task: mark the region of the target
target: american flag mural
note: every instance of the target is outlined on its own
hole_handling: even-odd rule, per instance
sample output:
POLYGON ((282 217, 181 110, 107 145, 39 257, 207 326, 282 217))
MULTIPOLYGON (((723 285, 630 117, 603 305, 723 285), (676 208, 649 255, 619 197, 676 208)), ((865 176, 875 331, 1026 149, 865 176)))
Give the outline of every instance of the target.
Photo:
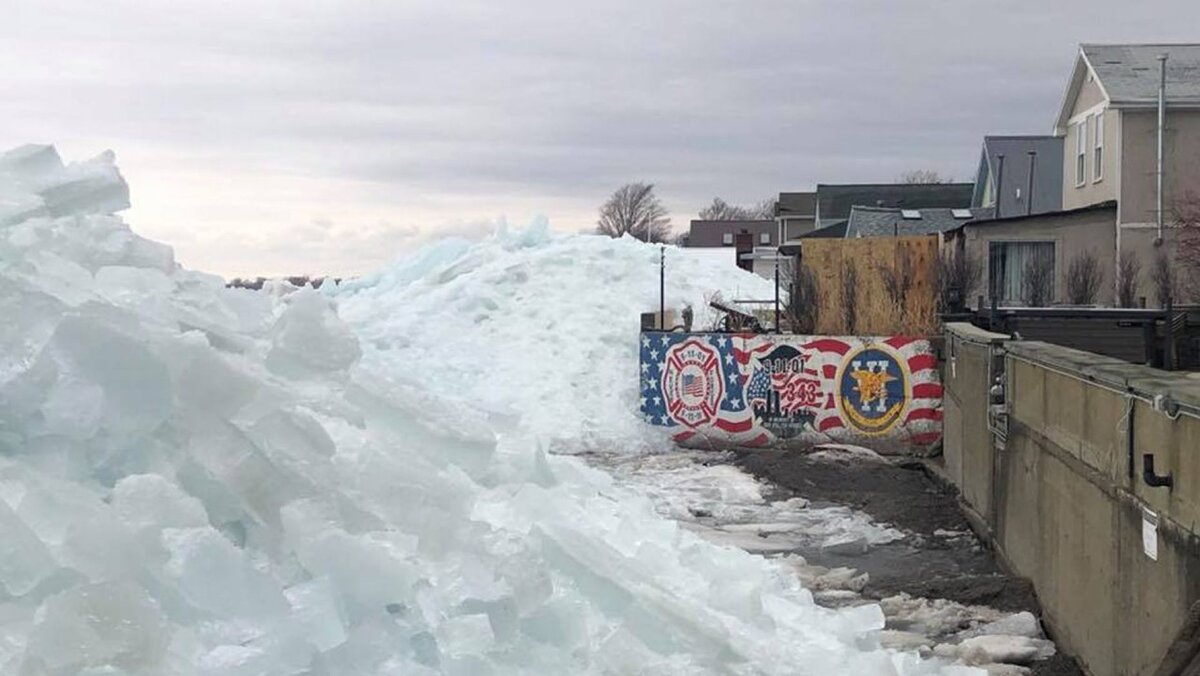
POLYGON ((648 423, 672 428, 676 442, 688 446, 715 447, 801 445, 833 441, 866 444, 878 449, 924 451, 940 442, 942 433, 942 390, 935 356, 929 341, 902 337, 876 338, 712 333, 642 332, 640 339, 641 412, 648 423))

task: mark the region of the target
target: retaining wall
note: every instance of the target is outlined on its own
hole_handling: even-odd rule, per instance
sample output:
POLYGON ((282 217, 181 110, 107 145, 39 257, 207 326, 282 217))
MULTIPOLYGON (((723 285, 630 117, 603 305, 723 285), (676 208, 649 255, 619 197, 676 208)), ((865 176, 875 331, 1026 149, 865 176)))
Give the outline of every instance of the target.
POLYGON ((808 446, 829 441, 856 443, 891 452, 925 453, 940 444, 942 433, 942 386, 930 341, 901 337, 850 337, 668 332, 646 331, 641 334, 641 411, 648 423, 673 428, 675 440, 682 445, 700 447, 808 446))
POLYGON ((1200 381, 1186 374, 1165 372, 1063 347, 1034 342, 1010 342, 965 325, 949 325, 947 331, 945 374, 945 462, 948 475, 960 488, 964 502, 977 513, 1002 559, 1018 573, 1031 578, 1054 637, 1094 675, 1153 674, 1191 606, 1200 596, 1200 417, 1200 381), (988 394, 994 372, 1003 370, 1007 417, 994 418, 989 431, 988 394), (1173 476, 1173 487, 1152 487, 1143 479, 1143 454, 1153 455, 1156 472, 1173 476), (1157 394, 1178 405, 1174 419, 1151 404, 1157 394), (987 366, 997 353, 1001 368, 987 366))

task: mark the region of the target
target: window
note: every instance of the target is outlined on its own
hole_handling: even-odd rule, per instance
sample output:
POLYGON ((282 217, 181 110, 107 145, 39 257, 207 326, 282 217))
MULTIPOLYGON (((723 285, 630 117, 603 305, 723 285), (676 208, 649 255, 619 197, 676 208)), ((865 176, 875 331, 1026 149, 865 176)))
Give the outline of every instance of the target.
POLYGON ((1075 178, 1077 187, 1083 186, 1086 180, 1087 129, 1087 117, 1076 124, 1076 157, 1075 178))
POLYGON ((973 218, 973 212, 969 209, 951 209, 952 216, 956 219, 969 219, 973 218))
POLYGON ((761 232, 759 239, 759 243, 763 245, 768 245, 771 243, 770 232, 761 232))
POLYGON ((990 295, 1004 305, 1025 304, 1028 290, 1026 282, 1035 283, 1041 287, 1048 302, 1053 300, 1056 276, 1054 271, 1055 243, 1049 241, 1027 242, 989 242, 988 282, 990 295))
POLYGON ((1094 115, 1093 128, 1093 146, 1094 150, 1093 165, 1093 182, 1100 181, 1103 176, 1104 126, 1103 112, 1094 115))
POLYGON ((727 233, 723 233, 722 238, 722 245, 733 245, 733 234, 728 232, 727 233))
POLYGON ((912 210, 902 209, 901 212, 902 219, 907 220, 917 220, 921 219, 921 212, 918 210, 912 210))

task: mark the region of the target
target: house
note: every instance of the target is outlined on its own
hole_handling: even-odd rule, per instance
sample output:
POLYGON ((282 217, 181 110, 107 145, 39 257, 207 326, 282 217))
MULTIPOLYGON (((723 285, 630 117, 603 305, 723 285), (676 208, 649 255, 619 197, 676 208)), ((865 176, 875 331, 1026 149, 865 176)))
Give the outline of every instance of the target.
POLYGON ((1037 214, 1057 211, 1062 208, 1063 164, 1063 138, 1055 136, 1011 135, 988 135, 984 139, 971 202, 971 207, 994 207, 996 217, 1037 214))
MULTIPOLYGON (((1041 257, 1051 262, 1053 286, 1050 294, 1054 302, 1066 302, 1065 272, 1073 258, 1085 253, 1091 254, 1098 261, 1101 271, 1115 270, 1116 261, 1115 230, 1117 202, 1109 201, 1088 206, 1042 214, 1004 216, 973 219, 945 232, 946 247, 967 253, 984 266, 981 288, 967 290, 967 294, 982 295, 987 299, 995 298, 998 304, 1010 306, 1023 304, 1026 267, 1036 258, 1041 257)), ((1111 304, 1114 298, 1114 285, 1102 284, 1096 303, 1111 304)))
POLYGON ((853 206, 845 226, 844 238, 891 236, 908 236, 945 233, 975 219, 991 217, 992 209, 988 207, 955 209, 939 208, 906 209, 883 207, 853 206))
POLYGON ((805 235, 816 229, 816 192, 780 192, 776 205, 776 219, 783 241, 788 241, 805 235))
MULTIPOLYGON (((1171 251, 1176 232, 1170 227, 1175 206, 1191 192, 1200 192, 1200 44, 1083 44, 1080 48, 1055 125, 1055 134, 1063 138, 1063 209, 1069 210, 1116 201, 1113 261, 1119 260, 1122 252, 1132 252, 1142 263, 1141 295, 1148 295, 1147 271, 1160 250, 1171 251), (1160 130, 1158 108, 1160 82, 1165 71, 1163 122, 1160 130), (1158 151, 1161 131, 1162 158, 1158 151)), ((1115 262, 1112 277, 1116 281, 1115 262)))
POLYGON ((818 229, 848 220, 853 206, 884 207, 903 209, 944 208, 970 208, 974 185, 968 183, 932 184, 818 184, 816 192, 815 225, 818 229))
POLYGON ((725 247, 735 247, 737 234, 751 234, 753 238, 752 246, 773 246, 777 244, 777 230, 776 221, 770 220, 691 220, 685 246, 692 248, 725 247))
POLYGON ((773 278, 778 243, 778 224, 773 220, 692 220, 683 245, 688 248, 728 249, 730 263, 769 278, 773 278))

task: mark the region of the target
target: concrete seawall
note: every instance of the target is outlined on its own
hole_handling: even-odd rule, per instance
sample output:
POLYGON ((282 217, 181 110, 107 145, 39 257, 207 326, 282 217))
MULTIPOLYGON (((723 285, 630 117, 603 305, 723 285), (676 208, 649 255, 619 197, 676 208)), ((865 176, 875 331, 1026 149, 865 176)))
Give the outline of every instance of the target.
POLYGON ((1200 590, 1200 378, 1183 373, 1170 373, 1044 343, 1012 341, 967 325, 948 325, 944 368, 945 470, 1006 563, 1017 573, 1031 579, 1055 638, 1097 676, 1154 673, 1200 590), (1143 455, 1153 456, 1156 475, 1170 475, 1174 486, 1151 487, 1143 477, 1143 455), (989 390, 1002 384, 1004 407, 989 410, 989 390))

